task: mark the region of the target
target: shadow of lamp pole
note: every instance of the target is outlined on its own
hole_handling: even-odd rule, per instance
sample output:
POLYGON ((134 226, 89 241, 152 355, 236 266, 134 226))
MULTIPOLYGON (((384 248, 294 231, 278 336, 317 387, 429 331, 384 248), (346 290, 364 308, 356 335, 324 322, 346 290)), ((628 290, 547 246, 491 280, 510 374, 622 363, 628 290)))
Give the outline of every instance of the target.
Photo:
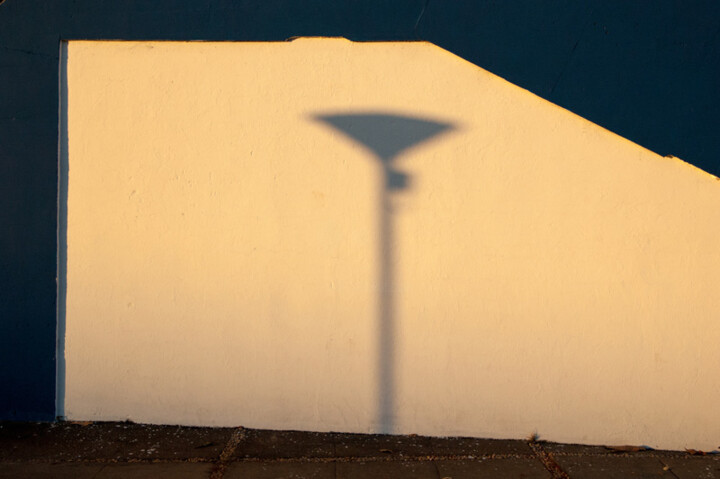
POLYGON ((409 175, 394 168, 393 161, 404 151, 454 128, 451 124, 425 119, 385 113, 351 113, 349 114, 319 114, 311 117, 316 121, 327 124, 368 149, 378 162, 382 173, 380 177, 382 184, 378 206, 379 212, 378 244, 379 248, 378 307, 378 375, 379 379, 377 423, 381 433, 394 433, 395 412, 394 407, 395 386, 394 343, 394 305, 393 301, 394 277, 392 255, 393 233, 391 218, 392 211, 391 192, 410 188, 410 179, 409 175))

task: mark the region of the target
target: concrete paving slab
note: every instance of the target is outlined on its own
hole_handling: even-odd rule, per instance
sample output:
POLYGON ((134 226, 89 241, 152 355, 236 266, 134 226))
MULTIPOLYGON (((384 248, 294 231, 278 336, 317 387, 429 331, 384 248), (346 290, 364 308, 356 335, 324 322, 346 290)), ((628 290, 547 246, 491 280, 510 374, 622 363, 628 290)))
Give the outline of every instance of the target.
POLYGON ((335 457, 378 457, 427 456, 432 454, 431 438, 417 435, 405 436, 356 434, 333 433, 332 437, 335 447, 335 457))
POLYGON ((638 478, 667 478, 678 479, 670 470, 664 470, 664 466, 659 457, 604 456, 554 456, 555 460, 572 479, 615 479, 638 478))
MULTIPOLYGON (((0 422, 0 478, 70 478, 157 477, 180 478, 209 477, 217 460, 234 432, 238 433, 239 442, 227 465, 224 477, 275 478, 354 478, 367 477, 454 478, 510 477, 545 478, 550 476, 527 442, 468 438, 433 438, 413 435, 401 436, 241 429, 138 425, 127 423, 48 424, 0 422), (471 456, 476 459, 440 458, 436 456, 471 456)), ((606 447, 560 444, 540 442, 540 446, 574 479, 593 478, 720 478, 720 456, 693 456, 677 451, 614 452, 606 447)))
POLYGON ((676 457, 672 458, 661 458, 660 460, 667 465, 674 474, 680 479, 720 479, 720 456, 707 456, 695 457, 680 458, 676 457))
POLYGON ((144 479, 148 478, 159 479, 205 479, 209 477, 212 468, 212 464, 192 463, 152 463, 150 464, 109 464, 100 470, 96 477, 98 479, 144 479))
POLYGON ((526 441, 516 440, 498 440, 482 439, 462 437, 450 437, 448 438, 431 438, 432 452, 437 455, 464 455, 477 457, 495 455, 522 455, 533 456, 534 453, 526 441))
POLYGON ((552 476, 537 459, 523 458, 506 458, 500 459, 437 461, 436 465, 441 478, 464 479, 481 479, 486 478, 493 479, 501 477, 506 478, 541 479, 548 479, 552 476))
POLYGON ((564 444, 540 441, 538 444, 546 451, 554 455, 589 455, 593 456, 608 455, 611 451, 603 446, 595 446, 572 444, 564 444))
POLYGON ((330 435, 312 432, 290 431, 273 431, 248 429, 244 431, 235 453, 234 458, 258 458, 262 459, 279 458, 325 457, 332 457, 334 453, 334 446, 330 435))
POLYGON ((637 455, 670 456, 676 456, 684 453, 677 451, 659 450, 646 448, 642 446, 598 446, 571 444, 564 444, 548 442, 540 442, 540 445, 548 452, 557 455, 591 455, 595 456, 602 455, 618 455, 622 454, 637 455), (631 449, 636 447, 638 450, 631 449))
POLYGON ((9 463, 0 463, 0 479, 23 479, 27 478, 38 479, 92 479, 100 472, 104 465, 100 464, 86 464, 82 463, 62 464, 38 463, 37 464, 17 463, 13 464, 9 463))
POLYGON ((177 460, 192 458, 216 458, 224 448, 234 428, 213 428, 147 425, 128 423, 89 423, 85 425, 69 423, 20 423, 2 422, 0 426, 0 461, 8 459, 14 462, 37 460, 45 462, 74 461, 98 459, 115 459, 119 460, 136 459, 160 460, 165 459, 177 460))
POLYGON ((230 465, 225 472, 224 479, 335 479, 335 463, 309 463, 287 462, 238 462, 230 465))
POLYGON ((378 479, 395 479, 399 478, 408 479, 438 479, 442 476, 440 476, 435 465, 432 461, 371 461, 366 462, 338 462, 336 465, 336 479, 365 479, 369 478, 378 479))

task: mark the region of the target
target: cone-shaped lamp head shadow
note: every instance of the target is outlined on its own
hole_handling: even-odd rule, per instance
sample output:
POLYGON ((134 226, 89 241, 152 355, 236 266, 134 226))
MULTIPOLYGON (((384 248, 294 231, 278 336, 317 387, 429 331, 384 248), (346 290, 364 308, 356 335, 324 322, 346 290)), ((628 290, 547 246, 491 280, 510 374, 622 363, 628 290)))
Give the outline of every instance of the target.
POLYGON ((453 129, 453 125, 437 121, 400 115, 374 112, 343 114, 322 114, 314 115, 313 119, 328 124, 372 151, 385 166, 403 151, 429 139, 439 134, 453 129))

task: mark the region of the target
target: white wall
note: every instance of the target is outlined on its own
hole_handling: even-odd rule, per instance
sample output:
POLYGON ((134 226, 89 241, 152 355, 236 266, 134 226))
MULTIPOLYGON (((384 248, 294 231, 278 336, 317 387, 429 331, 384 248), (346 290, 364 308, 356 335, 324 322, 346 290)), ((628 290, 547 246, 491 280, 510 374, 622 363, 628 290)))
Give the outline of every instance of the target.
MULTIPOLYGON (((659 157, 428 43, 354 43, 339 39, 302 39, 285 43, 69 42, 67 63, 68 139, 66 406, 67 418, 203 425, 520 438, 536 431, 547 440, 603 444, 630 443, 672 448, 718 448, 720 380, 720 293, 720 184, 717 179, 677 159, 659 157), (360 142, 342 132, 317 116, 393 114, 449 127, 397 154, 392 164, 410 177, 407 188, 386 192, 378 156, 360 142)), ((422 130, 421 124, 399 121, 354 136, 380 136, 380 150, 422 130)))

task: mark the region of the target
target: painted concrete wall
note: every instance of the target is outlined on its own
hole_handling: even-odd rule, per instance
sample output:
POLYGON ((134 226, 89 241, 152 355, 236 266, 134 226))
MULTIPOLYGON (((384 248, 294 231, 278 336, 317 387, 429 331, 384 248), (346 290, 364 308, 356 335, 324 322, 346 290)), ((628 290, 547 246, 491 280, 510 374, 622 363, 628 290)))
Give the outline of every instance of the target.
POLYGON ((0 1, 0 224, 3 229, 0 238, 0 420, 51 420, 63 412, 55 409, 56 337, 57 310, 63 310, 63 294, 57 295, 58 231, 58 86, 59 42, 70 39, 280 41, 299 36, 341 36, 359 41, 430 41, 542 97, 662 155, 673 154, 713 174, 720 175, 720 89, 716 88, 720 72, 720 2, 655 0, 651 7, 637 2, 598 0, 585 1, 547 0, 444 2, 421 0, 316 0, 311 5, 297 0, 243 0, 235 3, 222 0, 156 0, 149 2, 110 2, 91 0, 55 0, 51 2, 0 1))
POLYGON ((65 414, 70 418, 298 429, 521 437, 536 431, 548 440, 589 443, 638 443, 667 448, 715 448, 720 427, 718 365, 720 256, 718 251, 720 184, 717 179, 679 160, 660 157, 426 42, 361 44, 331 39, 303 39, 288 43, 192 43, 70 42, 67 57, 67 274, 65 414))

